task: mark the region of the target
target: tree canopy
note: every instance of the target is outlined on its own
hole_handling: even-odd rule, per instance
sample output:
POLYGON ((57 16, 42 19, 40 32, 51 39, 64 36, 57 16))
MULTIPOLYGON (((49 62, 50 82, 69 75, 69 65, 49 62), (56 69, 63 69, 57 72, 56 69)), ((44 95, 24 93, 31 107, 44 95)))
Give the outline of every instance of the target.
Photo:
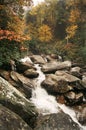
MULTIPOLYGON (((73 59, 73 57, 79 58, 76 57, 85 57, 85 54, 83 50, 86 50, 86 1, 84 0, 46 0, 36 6, 33 6, 32 0, 0 0, 0 41, 4 48, 5 46, 5 42, 10 44, 14 43, 13 50, 16 47, 21 48, 19 49, 25 51, 25 48, 37 53, 39 52, 48 53, 63 53, 67 57, 73 59), (28 9, 25 13, 24 11, 24 7, 28 9), (76 54, 77 51, 77 56, 76 54), (79 54, 82 53, 81 55, 79 54)), ((2 57, 4 57, 3 54, 2 57)), ((84 59, 86 58, 81 58, 84 59)))
POLYGON ((24 22, 23 15, 24 11, 23 6, 28 5, 30 5, 31 1, 29 0, 1 0, 0 3, 0 39, 6 38, 6 37, 10 40, 12 39, 17 40, 21 40, 19 39, 23 40, 25 38, 22 38, 22 36, 24 33, 25 24, 24 22))

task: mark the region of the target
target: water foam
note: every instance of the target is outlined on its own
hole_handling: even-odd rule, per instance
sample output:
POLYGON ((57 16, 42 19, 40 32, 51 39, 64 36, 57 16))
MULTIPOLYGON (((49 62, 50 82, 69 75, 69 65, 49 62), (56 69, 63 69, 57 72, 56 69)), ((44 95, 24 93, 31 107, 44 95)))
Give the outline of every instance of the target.
POLYGON ((38 71, 39 75, 37 79, 35 79, 35 83, 36 87, 33 91, 32 94, 31 102, 32 101, 42 114, 58 113, 56 112, 60 111, 58 109, 58 105, 56 99, 55 101, 55 97, 48 94, 45 89, 41 88, 40 83, 41 85, 41 83, 45 78, 45 76, 41 70, 41 68, 37 63, 35 66, 37 69, 37 73, 38 71))

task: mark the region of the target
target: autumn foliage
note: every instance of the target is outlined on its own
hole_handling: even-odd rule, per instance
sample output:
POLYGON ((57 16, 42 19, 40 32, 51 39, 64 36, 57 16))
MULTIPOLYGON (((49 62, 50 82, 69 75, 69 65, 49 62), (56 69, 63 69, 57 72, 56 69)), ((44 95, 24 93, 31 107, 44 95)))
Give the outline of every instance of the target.
POLYGON ((50 27, 46 25, 42 25, 38 30, 38 35, 39 33, 38 37, 41 42, 49 42, 52 38, 52 32, 50 27))
POLYGON ((25 35, 26 36, 22 35, 17 35, 14 31, 4 30, 1 29, 0 32, 0 40, 5 39, 7 39, 11 41, 13 40, 16 41, 21 42, 25 40, 30 40, 30 37, 25 35))

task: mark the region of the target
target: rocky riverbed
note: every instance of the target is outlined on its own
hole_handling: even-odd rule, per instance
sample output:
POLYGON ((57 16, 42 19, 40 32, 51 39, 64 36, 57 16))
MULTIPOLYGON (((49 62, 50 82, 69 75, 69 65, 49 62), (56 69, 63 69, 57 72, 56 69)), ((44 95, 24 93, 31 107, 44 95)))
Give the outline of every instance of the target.
MULTIPOLYGON (((16 63, 16 72, 10 70, 8 71, 0 69, 0 130, 23 130, 33 130, 31 129, 38 130, 66 130, 64 129, 71 130, 85 130, 86 128, 81 125, 86 126, 86 67, 78 64, 71 63, 71 61, 62 61, 55 55, 42 56, 38 55, 32 55, 27 57, 26 57, 16 63), (44 80, 41 82, 41 88, 43 88, 49 95, 54 96, 55 100, 59 106, 57 112, 58 113, 49 113, 45 115, 43 115, 41 110, 39 110, 31 100, 33 91, 36 89, 37 86, 36 83, 37 76, 39 80, 41 76, 37 70, 35 64, 39 64, 40 68, 42 72, 45 76, 44 80), (61 108, 62 104, 74 111, 77 121, 74 121, 67 113, 67 109, 66 112, 62 109, 61 108), (2 125, 5 123, 7 125, 2 125)), ((44 97, 42 97, 42 101, 44 97)))

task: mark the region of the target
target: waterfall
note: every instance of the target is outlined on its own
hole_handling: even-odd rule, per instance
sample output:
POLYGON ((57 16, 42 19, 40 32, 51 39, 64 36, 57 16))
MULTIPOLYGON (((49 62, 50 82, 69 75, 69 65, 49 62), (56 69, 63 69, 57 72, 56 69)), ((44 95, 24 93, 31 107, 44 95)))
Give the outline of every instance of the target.
POLYGON ((35 86, 36 84, 35 88, 32 93, 32 97, 31 100, 35 105, 40 112, 40 113, 45 114, 55 113, 59 112, 59 110, 57 102, 55 99, 55 97, 48 94, 45 89, 41 88, 40 83, 41 85, 41 83, 45 78, 45 76, 41 70, 41 68, 37 63, 35 66, 37 69, 37 71, 39 74, 38 78, 35 79, 35 86))
POLYGON ((32 104, 33 102, 41 114, 46 115, 46 114, 57 113, 61 110, 65 113, 69 115, 75 123, 77 123, 81 129, 82 130, 86 130, 86 126, 83 126, 78 122, 75 111, 66 106, 66 105, 58 103, 57 102, 55 99, 55 97, 48 94, 45 89, 41 88, 41 83, 44 79, 45 81, 45 76, 41 70, 41 67, 37 64, 35 64, 35 68, 36 66, 37 71, 39 74, 38 78, 35 79, 34 82, 36 86, 32 93, 32 99, 31 97, 32 104))
MULTIPOLYGON (((37 71, 39 74, 38 78, 35 78, 33 81, 35 85, 35 88, 32 93, 32 98, 30 99, 32 103, 34 103, 36 107, 39 111, 39 113, 43 114, 44 115, 53 113, 57 113, 61 110, 65 113, 69 115, 72 119, 72 120, 78 124, 80 126, 81 130, 86 130, 86 126, 83 126, 78 122, 75 111, 63 104, 57 103, 57 101, 56 101, 54 96, 49 95, 46 91, 46 90, 41 87, 41 83, 44 79, 45 81, 45 76, 41 70, 41 66, 40 68, 39 64, 36 64, 34 65, 37 70, 37 71)), ((28 62, 32 63, 31 59, 28 57, 24 57, 26 58, 20 60, 23 62, 30 61, 28 62)))

